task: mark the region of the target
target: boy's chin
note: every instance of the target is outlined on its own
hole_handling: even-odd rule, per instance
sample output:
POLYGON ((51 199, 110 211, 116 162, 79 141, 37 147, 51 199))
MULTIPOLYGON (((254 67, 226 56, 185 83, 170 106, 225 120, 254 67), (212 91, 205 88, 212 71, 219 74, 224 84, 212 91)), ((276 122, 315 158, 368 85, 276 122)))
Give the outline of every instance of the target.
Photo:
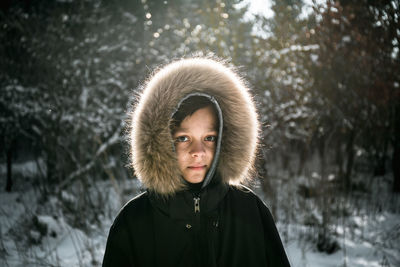
POLYGON ((204 179, 204 174, 203 176, 197 175, 199 176, 192 176, 184 177, 184 178, 187 182, 194 183, 199 183, 203 181, 204 179))

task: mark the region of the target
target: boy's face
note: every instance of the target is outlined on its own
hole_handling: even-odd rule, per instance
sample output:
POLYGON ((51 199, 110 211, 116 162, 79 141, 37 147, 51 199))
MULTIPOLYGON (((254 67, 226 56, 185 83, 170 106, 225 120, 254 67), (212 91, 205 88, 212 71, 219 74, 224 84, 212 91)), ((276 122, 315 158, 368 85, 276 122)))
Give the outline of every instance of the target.
POLYGON ((191 115, 186 117, 181 123, 173 135, 177 156, 178 164, 185 180, 191 183, 198 183, 203 181, 207 172, 210 168, 214 155, 218 131, 216 130, 217 120, 212 108, 210 106, 198 110, 191 115))

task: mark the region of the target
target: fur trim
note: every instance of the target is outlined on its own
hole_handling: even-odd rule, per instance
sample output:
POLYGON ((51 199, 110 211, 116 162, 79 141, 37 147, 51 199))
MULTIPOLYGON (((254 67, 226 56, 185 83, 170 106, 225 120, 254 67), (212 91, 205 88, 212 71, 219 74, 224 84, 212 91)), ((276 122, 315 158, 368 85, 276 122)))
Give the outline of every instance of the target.
POLYGON ((137 176, 146 188, 163 195, 171 195, 183 189, 184 185, 178 166, 173 146, 173 142, 169 127, 171 115, 179 102, 183 97, 193 92, 202 92, 213 96, 218 102, 223 113, 224 125, 221 148, 221 152, 217 169, 221 176, 223 181, 227 183, 242 183, 249 180, 256 153, 259 126, 255 106, 247 87, 240 77, 231 69, 222 63, 212 59, 200 58, 191 58, 176 61, 162 68, 149 78, 141 94, 140 99, 131 115, 130 140, 132 165, 137 176))

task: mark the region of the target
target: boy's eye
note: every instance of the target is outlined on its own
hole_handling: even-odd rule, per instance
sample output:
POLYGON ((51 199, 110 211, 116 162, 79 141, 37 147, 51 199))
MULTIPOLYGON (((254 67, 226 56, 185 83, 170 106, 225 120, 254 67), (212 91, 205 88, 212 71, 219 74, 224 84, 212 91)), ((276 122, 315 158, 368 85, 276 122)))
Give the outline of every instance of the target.
POLYGON ((205 139, 205 141, 215 142, 217 138, 216 136, 207 136, 205 139))
POLYGON ((177 142, 185 142, 189 141, 189 138, 186 136, 179 136, 174 140, 177 142))

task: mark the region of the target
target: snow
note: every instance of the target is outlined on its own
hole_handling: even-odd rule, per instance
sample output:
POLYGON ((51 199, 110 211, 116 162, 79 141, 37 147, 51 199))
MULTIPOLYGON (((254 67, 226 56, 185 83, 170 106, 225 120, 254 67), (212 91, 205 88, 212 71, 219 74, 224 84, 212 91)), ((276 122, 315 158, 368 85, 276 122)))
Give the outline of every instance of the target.
POLYGON ((33 209, 35 208, 35 198, 32 190, 30 190, 21 195, 18 193, 6 193, 2 192, 0 195, 0 232, 2 237, 5 234, 17 223, 18 219, 21 215, 25 213, 27 203, 31 202, 34 205, 29 207, 33 209))
POLYGON ((85 87, 83 87, 81 95, 80 96, 80 100, 79 98, 81 105, 81 106, 84 110, 87 106, 87 104, 89 92, 89 88, 85 87))
POLYGON ((132 14, 128 12, 125 12, 124 11, 123 16, 129 20, 132 24, 136 23, 138 19, 137 18, 137 17, 132 14))
POLYGON ((349 36, 343 36, 342 41, 345 42, 350 42, 351 41, 351 37, 349 36))
POLYGON ((383 256, 370 242, 356 242, 346 238, 342 240, 341 246, 345 246, 346 248, 345 253, 343 248, 334 254, 329 255, 324 253, 320 253, 310 247, 309 245, 300 243, 297 241, 293 241, 286 245, 286 249, 291 262, 292 266, 316 266, 352 266, 356 267, 379 266, 383 266, 379 263, 382 261, 383 256))
POLYGON ((350 218, 359 227, 364 228, 363 232, 359 229, 352 234, 352 228, 348 227, 337 227, 338 241, 342 249, 330 255, 318 252, 308 243, 296 238, 300 228, 304 228, 304 226, 292 225, 288 229, 294 229, 290 235, 294 238, 286 244, 287 255, 290 259, 292 266, 352 266, 356 267, 377 266, 382 266, 382 262, 388 261, 391 264, 387 266, 397 266, 400 262, 399 254, 400 248, 399 238, 400 230, 400 218, 399 214, 385 212, 385 213, 374 218, 371 216, 359 217, 361 216, 354 216, 350 218), (397 235, 394 243, 380 242, 379 240, 383 233, 397 235), (361 236, 364 231, 364 237, 361 236))
POLYGON ((278 51, 280 55, 282 55, 286 54, 290 52, 301 51, 306 51, 317 50, 319 49, 319 45, 318 44, 314 44, 312 45, 304 45, 306 46, 298 45, 291 45, 290 47, 281 49, 282 50, 278 51))
MULTIPOLYGON (((101 225, 91 225, 90 231, 84 231, 73 226, 68 222, 67 215, 61 212, 58 208, 61 200, 51 197, 47 203, 39 205, 39 200, 37 194, 32 190, 25 192, 6 193, 4 192, 0 193, 0 225, 1 231, 0 254, 0 266, 34 266, 38 265, 55 266, 100 266, 102 259, 109 228, 113 219, 121 206, 120 199, 115 192, 109 181, 105 182, 98 182, 96 185, 102 193, 109 195, 108 207, 114 211, 110 216, 100 216, 101 225), (33 219, 36 222, 32 225, 25 224, 33 219), (44 211, 51 211, 50 214, 45 214, 44 211), (15 237, 21 236, 20 240, 15 237)), ((61 198, 69 201, 73 201, 77 198, 64 190, 61 194, 61 198)), ((128 182, 125 187, 139 186, 141 184, 128 182)))
MULTIPOLYGON (((12 193, 0 192, 0 266, 34 266, 38 265, 55 266, 100 266, 101 264, 109 229, 116 215, 123 204, 140 192, 141 183, 136 179, 119 181, 111 180, 97 181, 87 193, 94 199, 99 199, 99 195, 105 197, 105 205, 101 208, 104 212, 99 215, 99 223, 90 224, 89 229, 81 229, 72 223, 71 216, 61 207, 78 204, 79 196, 69 189, 62 190, 58 196, 49 196, 44 204, 40 199, 38 191, 31 187, 21 186, 21 190, 12 193)), ((332 254, 318 252, 314 242, 316 231, 311 225, 306 226, 298 222, 293 218, 286 225, 279 219, 277 226, 279 230, 292 266, 296 267, 345 266, 363 267, 372 266, 400 266, 400 197, 389 195, 389 180, 386 176, 375 180, 370 199, 359 209, 349 207, 350 213, 347 217, 333 218, 339 222, 332 230, 332 236, 338 243, 341 249, 332 254)), ((317 186, 321 178, 319 173, 310 173, 310 177, 299 176, 295 182, 309 186, 317 186)), ((318 224, 322 222, 321 214, 317 211, 315 203, 311 201, 309 213, 303 211, 300 217, 308 217, 312 214, 318 224)), ((14 167, 16 172, 29 171, 34 174, 37 169, 32 162, 19 163, 14 167)), ((298 210, 296 200, 284 195, 292 210, 298 210)), ((286 192, 297 188, 293 184, 285 184, 286 192)), ((255 186, 256 193, 260 195, 262 199, 266 199, 259 187, 255 186)), ((5 165, 0 165, 1 174, 4 175, 5 165)))
POLYGON ((315 54, 310 54, 311 61, 314 63, 317 63, 318 61, 319 56, 315 54))
MULTIPOLYGON (((35 175, 40 174, 40 171, 44 169, 45 165, 43 159, 42 160, 41 158, 36 161, 34 160, 21 163, 17 162, 12 164, 12 171, 13 175, 22 175, 25 177, 31 177, 35 175)), ((7 169, 6 164, 0 164, 0 176, 6 176, 7 169)))

